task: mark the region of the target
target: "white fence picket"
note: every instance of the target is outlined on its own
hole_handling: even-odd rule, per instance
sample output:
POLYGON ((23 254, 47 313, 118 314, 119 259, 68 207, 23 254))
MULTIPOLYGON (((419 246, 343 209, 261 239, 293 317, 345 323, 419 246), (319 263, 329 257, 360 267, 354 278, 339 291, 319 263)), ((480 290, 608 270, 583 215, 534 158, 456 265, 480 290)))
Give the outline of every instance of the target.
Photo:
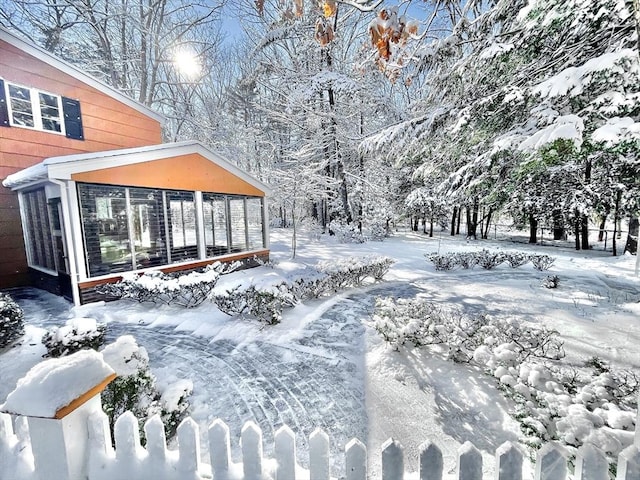
POLYGON ((496 450, 496 458, 497 478, 500 480, 522 480, 522 475, 523 458, 522 454, 517 447, 510 442, 505 442, 496 450))
POLYGON ((200 445, 199 428, 194 420, 189 417, 181 422, 177 430, 179 458, 177 465, 177 470, 182 473, 181 478, 185 480, 189 478, 197 478, 200 470, 200 445))
POLYGON ((404 450, 401 444, 393 439, 388 439, 382 446, 382 480, 402 480, 404 476, 404 450))
POLYGON ((214 478, 219 479, 225 479, 229 476, 230 458, 230 438, 228 426, 221 419, 215 419, 210 425, 208 430, 210 462, 214 478))
POLYGON ((330 480, 330 452, 330 445, 328 435, 320 429, 316 429, 309 437, 309 460, 310 480, 330 480))
MULTIPOLYGON (((189 417, 178 426, 178 450, 167 449, 164 428, 159 417, 153 417, 145 423, 146 448, 141 448, 138 427, 138 420, 128 411, 116 421, 114 429, 115 450, 112 445, 107 416, 100 410, 83 419, 89 448, 82 450, 87 465, 86 474, 69 475, 70 480, 138 480, 142 478, 153 478, 157 480, 202 480, 207 477, 216 480, 294 480, 301 475, 296 459, 295 433, 286 426, 281 427, 274 435, 274 462, 265 463, 263 456, 262 432, 256 424, 247 421, 241 432, 242 463, 236 464, 231 463, 229 429, 219 418, 209 426, 208 433, 210 467, 200 460, 200 438, 198 425, 189 417)), ((48 477, 46 472, 40 472, 31 447, 29 429, 32 425, 23 417, 18 417, 13 425, 9 415, 0 414, 0 479, 40 480, 48 477)), ((550 443, 542 447, 537 454, 534 480, 568 480, 567 453, 560 444, 550 443)), ((573 478, 577 480, 609 480, 609 466, 606 455, 594 445, 584 445, 578 449, 573 478)), ((329 436, 321 430, 316 430, 309 438, 309 475, 308 480, 330 480, 329 436)), ((523 480, 523 454, 517 446, 507 442, 496 450, 496 480, 523 480)), ((381 476, 382 480, 401 480, 405 477, 404 450, 400 443, 390 438, 382 447, 382 467, 381 476)), ((363 443, 355 439, 345 445, 345 480, 366 480, 370 473, 367 469, 367 449, 363 443)), ((444 469, 442 451, 430 441, 419 446, 419 480, 442 480, 444 469)), ((483 480, 483 457, 474 445, 467 441, 458 449, 458 480, 483 480)), ((616 480, 640 480, 640 449, 634 444, 625 449, 618 457, 616 480)))
POLYGON ((558 444, 554 443, 548 443, 541 448, 537 454, 535 474, 535 480, 565 480, 567 476, 567 465, 565 449, 558 444))
POLYGON ((365 445, 357 439, 353 439, 345 445, 346 480, 367 480, 367 450, 365 445))
POLYGON ((146 439, 146 447, 151 463, 160 463, 165 464, 167 455, 166 437, 162 421, 159 415, 154 415, 145 422, 144 428, 146 439))
POLYGON ((576 480, 608 480, 609 476, 608 471, 609 464, 604 452, 591 444, 586 444, 578 449, 575 461, 575 476, 576 480))
POLYGON ((483 463, 482 456, 478 449, 470 442, 466 441, 458 450, 458 480, 482 480, 482 473, 483 463))
POLYGON ((295 442, 295 436, 292 430, 286 426, 282 426, 276 433, 274 439, 274 450, 276 463, 275 480, 295 480, 296 459, 295 442))
MULTIPOLYGON (((617 473, 616 480, 636 480, 640 479, 640 450, 639 446, 634 444, 628 447, 621 452, 618 458, 617 473)), ((636 425, 636 429, 638 429, 638 425, 636 425)))
POLYGON ((441 451, 435 444, 430 441, 427 441, 419 446, 419 470, 420 480, 442 480, 443 470, 443 456, 441 451))
POLYGON ((140 460, 146 458, 146 451, 141 447, 138 426, 138 420, 130 411, 126 412, 117 419, 114 426, 115 450, 115 459, 114 472, 129 472, 130 478, 136 478, 142 475, 140 460))
POLYGON ((243 463, 244 480, 259 480, 262 476, 262 462, 263 456, 262 433, 259 427, 254 422, 246 422, 241 432, 241 444, 243 463))

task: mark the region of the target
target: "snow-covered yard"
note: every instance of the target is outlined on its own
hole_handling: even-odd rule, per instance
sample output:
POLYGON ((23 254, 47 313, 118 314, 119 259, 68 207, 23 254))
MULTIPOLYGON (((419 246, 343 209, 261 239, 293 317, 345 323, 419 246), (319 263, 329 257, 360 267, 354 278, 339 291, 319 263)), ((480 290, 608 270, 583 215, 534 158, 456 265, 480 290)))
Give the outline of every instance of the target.
MULTIPOLYGON (((375 297, 413 298, 417 296, 445 305, 457 306, 469 313, 485 313, 493 317, 510 318, 556 329, 565 343, 566 364, 579 366, 594 355, 616 367, 633 370, 640 377, 640 279, 634 274, 635 256, 613 257, 599 250, 577 252, 568 246, 540 246, 492 240, 466 242, 463 238, 437 234, 433 239, 413 232, 399 233, 386 241, 361 244, 335 244, 331 239, 299 242, 297 260, 289 260, 289 231, 272 231, 272 257, 278 265, 236 272, 222 278, 219 288, 239 282, 269 282, 299 268, 299 263, 313 264, 341 256, 376 254, 387 255, 396 260, 384 282, 342 292, 286 310, 281 324, 272 327, 249 319, 229 318, 209 303, 187 310, 177 307, 140 304, 124 301, 73 308, 64 300, 42 292, 26 289, 12 291, 25 311, 27 333, 20 346, 0 353, 0 402, 13 388, 17 380, 46 352, 40 342, 44 328, 63 324, 69 317, 91 317, 108 324, 108 342, 123 334, 132 334, 149 352, 151 367, 161 385, 183 377, 193 380, 190 415, 204 428, 215 418, 222 418, 231 428, 232 449, 237 457, 240 428, 245 421, 254 420, 263 430, 267 455, 272 451, 273 432, 284 423, 296 431, 299 451, 305 451, 307 437, 317 426, 326 430, 331 438, 335 474, 344 468, 341 453, 346 442, 355 436, 367 444, 373 464, 370 473, 378 476, 380 445, 391 436, 405 445, 408 470, 416 471, 418 446, 427 439, 439 445, 445 456, 445 472, 454 470, 457 449, 469 439, 486 455, 485 472, 494 471, 493 451, 506 440, 518 441, 520 434, 518 423, 508 414, 513 406, 500 391, 497 380, 476 367, 453 363, 433 349, 401 348, 399 352, 388 346, 374 329, 372 316, 375 297), (531 265, 514 269, 505 264, 488 271, 477 267, 472 270, 437 271, 424 258, 425 253, 483 249, 537 251, 557 258, 549 272, 536 271, 531 265), (550 273, 559 277, 558 289, 544 288, 540 283, 550 273)), ((306 454, 299 452, 299 462, 306 463, 306 454)))

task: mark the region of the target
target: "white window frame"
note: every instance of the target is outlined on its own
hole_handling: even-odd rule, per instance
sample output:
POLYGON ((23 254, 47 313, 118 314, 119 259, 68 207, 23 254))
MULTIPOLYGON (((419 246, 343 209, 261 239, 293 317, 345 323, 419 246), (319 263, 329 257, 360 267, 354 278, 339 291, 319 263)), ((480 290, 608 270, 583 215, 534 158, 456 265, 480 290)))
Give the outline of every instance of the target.
POLYGON ((10 126, 46 132, 59 135, 66 136, 62 98, 61 96, 50 92, 26 86, 13 82, 7 81, 5 78, 4 85, 6 102, 10 126), (32 113, 34 122, 34 127, 19 124, 14 122, 12 99, 9 88, 11 86, 29 90, 32 113), (56 97, 59 115, 59 120, 61 129, 60 132, 53 130, 45 129, 42 120, 42 114, 39 95, 41 93, 49 96, 56 97))

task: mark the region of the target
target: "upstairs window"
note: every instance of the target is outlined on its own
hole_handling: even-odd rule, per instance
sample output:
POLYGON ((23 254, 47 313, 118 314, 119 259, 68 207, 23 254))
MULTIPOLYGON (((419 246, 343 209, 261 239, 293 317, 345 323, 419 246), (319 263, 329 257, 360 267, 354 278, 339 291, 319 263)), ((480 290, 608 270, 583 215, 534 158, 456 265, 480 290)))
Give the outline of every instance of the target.
POLYGON ((29 88, 7 83, 9 115, 11 125, 33 128, 46 131, 64 133, 61 117, 62 106, 61 101, 61 97, 29 88))
POLYGON ((50 93, 8 82, 0 79, 0 125, 10 127, 21 127, 66 135, 68 138, 84 140, 80 110, 80 105, 78 101, 50 93))

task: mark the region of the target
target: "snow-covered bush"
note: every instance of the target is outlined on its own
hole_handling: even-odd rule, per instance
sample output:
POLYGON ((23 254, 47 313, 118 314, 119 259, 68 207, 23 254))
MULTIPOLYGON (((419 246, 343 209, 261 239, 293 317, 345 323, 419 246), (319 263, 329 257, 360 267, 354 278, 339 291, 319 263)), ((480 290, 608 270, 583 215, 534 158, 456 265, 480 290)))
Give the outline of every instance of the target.
POLYGON ((327 287, 335 291, 350 287, 356 287, 361 285, 367 277, 379 281, 387 273, 394 261, 388 257, 378 256, 370 256, 368 257, 350 257, 328 261, 321 261, 316 265, 316 269, 320 272, 326 274, 328 278, 325 283, 327 287))
POLYGON ((450 357, 457 361, 470 361, 476 353, 476 349, 484 345, 498 345, 499 349, 495 355, 512 360, 524 361, 530 357, 557 359, 564 357, 563 343, 557 338, 557 332, 544 328, 529 326, 515 320, 496 319, 485 315, 467 316, 457 309, 446 308, 423 299, 407 299, 377 298, 373 316, 375 329, 391 344, 396 348, 409 342, 416 346, 444 344, 448 347, 450 357))
POLYGON ((5 347, 24 334, 24 318, 23 311, 15 301, 7 294, 0 292, 0 348, 5 347))
POLYGON ((369 239, 375 241, 382 241, 386 238, 388 238, 390 234, 389 229, 386 222, 377 222, 369 225, 369 239))
POLYGON ((149 302, 180 305, 187 308, 191 308, 199 305, 207 299, 221 275, 229 273, 237 269, 240 263, 225 264, 216 262, 199 271, 194 271, 187 274, 170 275, 157 270, 148 271, 142 274, 123 274, 122 280, 116 283, 102 285, 96 289, 99 293, 113 297, 134 299, 139 302, 149 302))
POLYGON ((489 270, 495 268, 506 260, 506 256, 501 252, 491 252, 488 250, 484 249, 477 253, 477 264, 483 268, 489 270))
POLYGON ((457 252, 442 254, 431 253, 424 256, 433 264, 435 269, 440 271, 451 270, 459 266, 465 269, 473 268, 475 265, 479 265, 483 268, 488 270, 496 267, 502 263, 507 262, 513 268, 521 267, 530 261, 536 269, 541 271, 547 270, 553 265, 555 258, 545 255, 533 255, 520 252, 494 252, 484 249, 478 252, 457 252))
POLYGON ((427 260, 433 263, 435 270, 440 271, 452 270, 457 264, 458 258, 452 254, 448 254, 442 255, 433 253, 426 255, 427 260))
POLYGON ((556 275, 548 275, 542 282, 542 286, 549 289, 553 289, 558 287, 559 281, 559 277, 556 275))
POLYGON ((449 310, 422 299, 406 299, 378 298, 374 313, 374 326, 384 339, 397 348, 409 343, 415 346, 439 345, 447 347, 448 357, 455 361, 468 361, 479 366, 496 380, 500 389, 515 403, 512 416, 520 422, 524 443, 536 449, 549 440, 558 440, 572 452, 585 443, 590 442, 602 448, 614 464, 620 451, 632 443, 640 381, 637 374, 632 371, 612 369, 600 359, 592 358, 582 366, 568 366, 558 362, 565 356, 562 342, 555 331, 530 325, 514 319, 495 319, 481 315, 468 318, 456 309, 449 310))
POLYGON ((517 268, 524 265, 529 262, 531 258, 529 254, 518 252, 510 252, 506 254, 506 260, 512 268, 517 268))
POLYGON ((120 337, 113 343, 108 345, 102 350, 103 358, 115 371, 117 376, 105 389, 102 393, 103 408, 109 419, 112 428, 118 417, 127 411, 131 411, 138 419, 141 438, 145 438, 143 427, 145 421, 155 414, 159 414, 164 424, 167 437, 171 438, 175 433, 180 422, 186 415, 186 411, 189 406, 187 399, 193 389, 191 381, 183 380, 167 386, 161 391, 156 384, 156 379, 149 367, 149 358, 145 348, 138 345, 134 337, 126 335, 120 337))
POLYGON ((364 236, 355 224, 351 223, 351 224, 344 223, 341 221, 335 220, 330 222, 329 227, 329 231, 334 234, 340 243, 364 243, 366 240, 364 236))
POLYGON ((536 270, 543 271, 548 270, 552 266, 556 259, 547 255, 531 255, 530 259, 533 265, 536 270))
POLYGON ((66 321, 65 325, 61 327, 54 327, 48 330, 42 337, 42 342, 48 350, 45 356, 52 357, 57 357, 69 355, 83 349, 91 349, 98 350, 104 343, 106 332, 106 324, 97 322, 91 318, 74 318, 66 321))
POLYGON ((221 311, 229 315, 240 315, 247 314, 252 316, 271 325, 279 323, 282 318, 282 312, 285 308, 294 306, 297 302, 294 286, 289 283, 284 282, 279 284, 260 287, 253 285, 248 287, 238 286, 226 292, 225 294, 215 295, 213 300, 221 311))

